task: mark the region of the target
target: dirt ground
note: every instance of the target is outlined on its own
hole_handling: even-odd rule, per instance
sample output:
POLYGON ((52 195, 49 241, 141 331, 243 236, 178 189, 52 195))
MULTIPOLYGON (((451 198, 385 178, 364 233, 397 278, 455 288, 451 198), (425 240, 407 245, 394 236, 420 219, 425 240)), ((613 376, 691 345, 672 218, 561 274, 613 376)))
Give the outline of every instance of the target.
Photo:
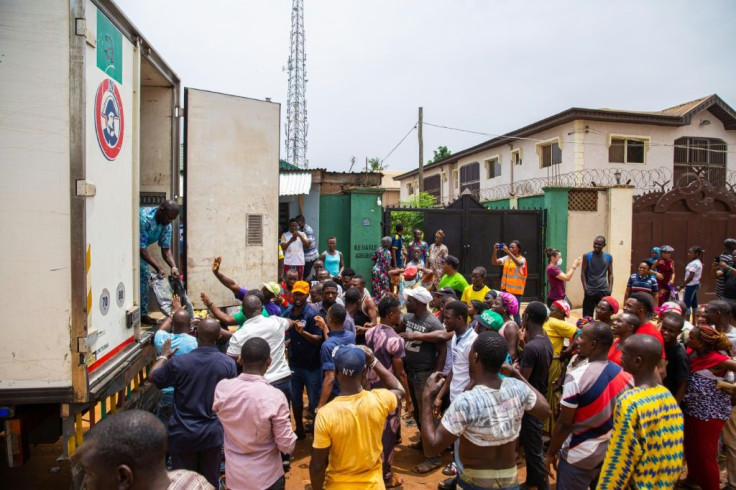
MULTIPOLYGON (((396 446, 394 458, 393 470, 404 483, 403 489, 436 489, 438 484, 447 477, 441 473, 442 468, 452 460, 452 454, 448 451, 442 454, 442 466, 432 472, 420 475, 412 472, 412 468, 423 461, 424 457, 421 451, 409 448, 409 445, 419 440, 419 434, 416 427, 408 425, 406 421, 402 419, 402 443, 396 446)), ((312 438, 310 433, 305 440, 298 441, 292 462, 291 470, 286 477, 286 490, 312 490, 309 481, 309 455, 311 450, 312 438)), ((522 482, 525 477, 525 469, 522 463, 519 467, 519 477, 522 482)))

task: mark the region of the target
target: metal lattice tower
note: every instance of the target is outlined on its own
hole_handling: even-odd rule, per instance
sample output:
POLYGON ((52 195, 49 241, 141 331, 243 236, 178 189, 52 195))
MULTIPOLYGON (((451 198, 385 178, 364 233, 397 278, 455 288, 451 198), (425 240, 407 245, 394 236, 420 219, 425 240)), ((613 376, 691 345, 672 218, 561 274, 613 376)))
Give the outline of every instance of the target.
POLYGON ((285 140, 286 152, 286 161, 300 168, 308 168, 308 162, 306 157, 308 124, 307 119, 306 96, 306 65, 303 0, 293 0, 291 17, 290 54, 288 62, 288 78, 287 118, 285 126, 286 136, 285 140))

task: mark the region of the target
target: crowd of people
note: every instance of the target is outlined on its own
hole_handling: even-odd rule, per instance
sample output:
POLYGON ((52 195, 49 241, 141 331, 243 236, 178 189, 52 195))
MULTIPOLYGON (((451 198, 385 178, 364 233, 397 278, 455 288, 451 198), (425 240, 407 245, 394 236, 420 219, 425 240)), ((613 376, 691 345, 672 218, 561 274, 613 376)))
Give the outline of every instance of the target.
POLYGON ((698 289, 704 270, 702 248, 691 246, 681 282, 677 281, 671 246, 656 247, 629 278, 624 298, 613 297, 613 257, 605 252, 605 237, 595 237, 592 251, 575 260, 565 272, 560 251, 547 248, 548 301, 521 303, 528 271, 521 242, 495 243, 489 247, 490 264, 501 267, 501 282, 492 290, 485 267, 473 267, 469 280, 460 273, 460 261, 445 247, 441 230, 429 246, 418 229, 406 243, 401 225, 376 249, 370 282, 347 267, 333 236, 322 254, 317 253, 314 235, 301 218, 292 220, 281 241, 285 254, 283 279, 248 291, 221 271, 222 258, 213 260, 212 273, 242 304, 233 313, 214 304, 205 291, 200 296, 210 315, 195 321, 175 297, 171 315, 158 325, 153 341, 160 352, 149 378, 163 392, 156 415, 131 411, 111 416, 94 427, 76 457, 91 481, 161 482, 160 488, 282 489, 296 443, 311 436, 310 476, 312 488, 398 488, 403 482, 392 466, 397 443, 422 452, 425 459, 411 470, 425 474, 442 467, 441 453, 452 451, 452 462, 441 469, 446 478, 436 482, 440 489, 547 489, 552 475, 559 489, 689 488, 720 489, 719 440, 726 455, 729 488, 736 488, 736 409, 732 409, 736 350, 735 239, 727 239, 711 270, 717 281, 717 299, 698 304, 698 289), (582 316, 574 323, 565 287, 579 268, 584 292, 582 316), (415 423, 422 437, 411 444, 401 436, 403 410, 405 423, 415 423), (312 259, 295 265, 288 249, 295 246, 312 259), (525 481, 520 483, 517 468, 522 453, 526 466, 525 481))

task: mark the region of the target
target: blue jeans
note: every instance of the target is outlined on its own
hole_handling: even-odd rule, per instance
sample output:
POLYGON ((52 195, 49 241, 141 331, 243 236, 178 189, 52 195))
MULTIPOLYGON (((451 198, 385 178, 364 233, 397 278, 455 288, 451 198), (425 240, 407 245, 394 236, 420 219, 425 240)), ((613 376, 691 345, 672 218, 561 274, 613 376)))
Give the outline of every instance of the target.
POLYGON ((291 382, 291 378, 287 378, 286 380, 270 384, 274 387, 282 391, 286 397, 288 405, 291 406, 292 402, 291 392, 292 386, 291 382))
POLYGON ((320 393, 322 384, 321 382, 320 369, 310 370, 303 368, 293 368, 291 379, 291 397, 292 405, 296 408, 303 409, 303 399, 302 394, 305 387, 306 387, 309 405, 310 410, 313 412, 319 401, 320 393))
POLYGON ((699 290, 700 284, 694 284, 696 285, 686 286, 685 289, 683 300, 687 308, 687 311, 683 313, 686 319, 689 319, 691 312, 697 310, 698 306, 698 302, 697 291, 699 290))
POLYGON ((171 415, 173 411, 174 401, 174 389, 170 390, 161 390, 161 397, 156 408, 156 416, 168 427, 169 420, 171 415))

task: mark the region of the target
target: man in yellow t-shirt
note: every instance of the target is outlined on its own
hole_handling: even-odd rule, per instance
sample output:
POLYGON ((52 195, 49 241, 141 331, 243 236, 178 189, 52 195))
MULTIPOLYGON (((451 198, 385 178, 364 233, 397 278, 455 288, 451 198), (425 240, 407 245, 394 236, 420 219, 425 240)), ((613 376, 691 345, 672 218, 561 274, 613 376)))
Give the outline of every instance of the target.
POLYGON ((473 300, 484 302, 485 296, 491 289, 485 284, 485 281, 487 272, 485 268, 480 266, 473 269, 471 276, 471 284, 465 288, 462 294, 461 301, 467 304, 468 303, 473 300))
POLYGON ((382 471, 382 435, 387 416, 397 408, 405 394, 400 382, 374 356, 370 349, 364 346, 345 345, 338 348, 333 355, 336 378, 341 389, 340 395, 321 408, 316 414, 312 457, 310 463, 310 478, 313 489, 385 489, 382 471), (363 390, 362 385, 368 369, 372 369, 387 389, 363 390))

